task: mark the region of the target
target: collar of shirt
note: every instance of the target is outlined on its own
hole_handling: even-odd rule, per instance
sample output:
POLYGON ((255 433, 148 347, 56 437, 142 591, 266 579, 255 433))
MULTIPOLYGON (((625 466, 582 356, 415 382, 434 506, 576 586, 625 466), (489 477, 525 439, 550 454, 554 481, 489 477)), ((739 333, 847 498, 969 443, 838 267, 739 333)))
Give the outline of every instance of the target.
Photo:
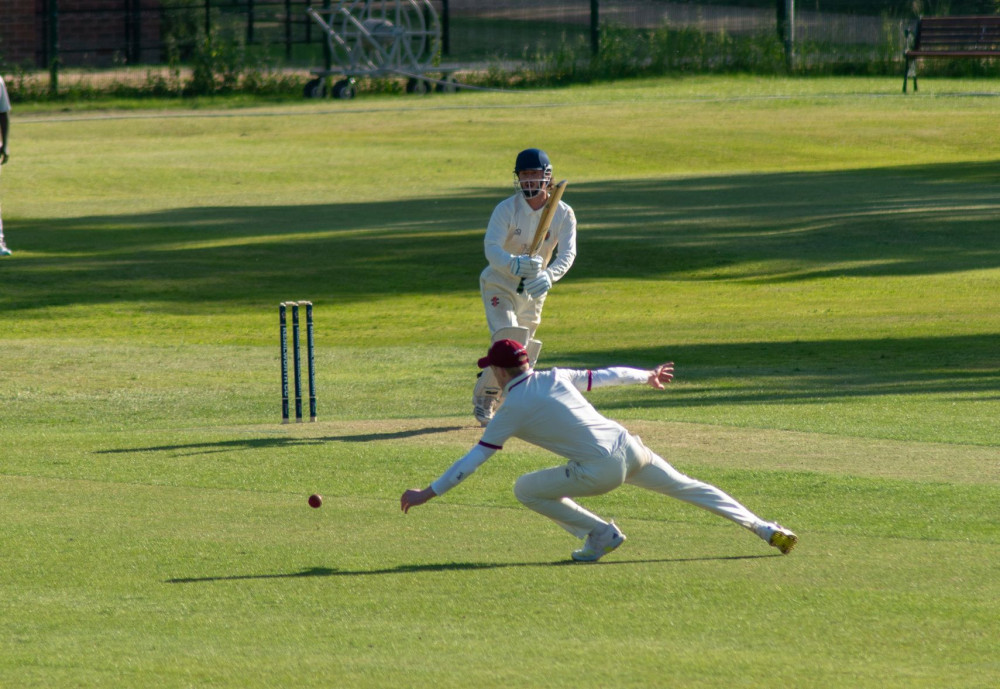
POLYGON ((522 383, 530 377, 535 372, 533 370, 529 370, 512 379, 505 387, 505 392, 509 393, 513 388, 522 383))
POLYGON ((516 191, 515 195, 519 200, 519 204, 523 212, 534 215, 539 215, 545 207, 543 206, 537 210, 531 207, 523 193, 516 191))

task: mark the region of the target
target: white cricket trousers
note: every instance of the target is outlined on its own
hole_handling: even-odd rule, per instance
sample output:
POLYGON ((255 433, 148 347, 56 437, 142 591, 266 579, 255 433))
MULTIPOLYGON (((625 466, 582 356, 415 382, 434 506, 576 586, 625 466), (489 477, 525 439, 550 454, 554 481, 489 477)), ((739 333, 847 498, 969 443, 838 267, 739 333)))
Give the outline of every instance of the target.
POLYGON ((600 495, 611 491, 626 483, 657 492, 695 505, 732 521, 752 531, 763 521, 736 500, 718 488, 680 473, 667 462, 644 446, 638 437, 630 435, 627 443, 617 455, 602 460, 585 462, 570 460, 565 465, 542 470, 523 475, 515 482, 514 493, 518 500, 527 507, 551 519, 575 537, 584 538, 595 529, 608 523, 575 502, 570 498, 600 495))
POLYGON ((529 328, 529 339, 534 338, 536 330, 540 324, 542 311, 546 294, 537 299, 532 299, 526 293, 518 294, 507 286, 498 282, 488 280, 482 275, 480 279, 481 295, 489 330, 491 336, 502 328, 513 326, 529 328))
MULTIPOLYGON (((2 209, 0 209, 0 245, 1 247, 4 243, 3 226, 2 219, 2 209)), ((2 168, 0 168, 0 172, 2 172, 2 168)))

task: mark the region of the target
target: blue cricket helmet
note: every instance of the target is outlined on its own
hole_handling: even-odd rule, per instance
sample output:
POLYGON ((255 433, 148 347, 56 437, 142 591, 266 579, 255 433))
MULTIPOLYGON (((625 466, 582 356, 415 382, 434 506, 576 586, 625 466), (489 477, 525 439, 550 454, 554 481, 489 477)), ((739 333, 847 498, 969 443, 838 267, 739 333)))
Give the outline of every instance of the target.
POLYGON ((514 187, 527 198, 533 198, 541 193, 551 185, 553 168, 547 154, 539 148, 530 148, 522 151, 517 155, 514 172, 514 187), (519 174, 528 171, 543 171, 542 179, 527 180, 521 181, 519 174))
POLYGON ((542 170, 551 174, 552 166, 549 157, 543 150, 536 148, 530 148, 522 151, 517 155, 514 172, 516 174, 522 171, 531 170, 542 170))

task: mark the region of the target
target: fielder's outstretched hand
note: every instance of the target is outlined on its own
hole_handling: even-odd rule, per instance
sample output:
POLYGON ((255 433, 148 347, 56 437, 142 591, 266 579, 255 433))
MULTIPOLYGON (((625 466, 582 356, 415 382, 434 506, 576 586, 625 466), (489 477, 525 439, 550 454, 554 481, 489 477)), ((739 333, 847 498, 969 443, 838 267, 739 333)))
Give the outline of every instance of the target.
POLYGON ((658 366, 651 372, 648 380, 648 384, 655 389, 661 390, 665 388, 665 384, 669 384, 672 380, 674 376, 674 366, 673 362, 668 362, 658 366))
POLYGON ((405 491, 401 497, 401 509, 406 514, 410 508, 424 504, 437 495, 429 486, 428 488, 422 490, 416 489, 410 489, 405 491))

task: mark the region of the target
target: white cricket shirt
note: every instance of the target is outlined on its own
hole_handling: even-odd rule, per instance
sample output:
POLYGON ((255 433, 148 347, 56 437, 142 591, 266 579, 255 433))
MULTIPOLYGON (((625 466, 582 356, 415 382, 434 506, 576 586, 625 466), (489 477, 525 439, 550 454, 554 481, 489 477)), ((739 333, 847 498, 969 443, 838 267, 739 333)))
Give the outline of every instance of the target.
POLYGON ((624 427, 600 414, 580 393, 595 387, 647 382, 650 371, 623 367, 614 367, 592 371, 555 368, 547 371, 530 371, 510 381, 505 388, 506 395, 503 403, 485 429, 479 444, 450 467, 431 487, 437 495, 441 495, 465 479, 502 447, 509 438, 516 437, 570 459, 584 462, 604 459, 614 454, 628 442, 629 433, 624 427))
MULTIPOLYGON (((536 211, 531 208, 521 193, 516 193, 497 205, 490 219, 484 239, 484 249, 488 264, 480 276, 487 282, 494 282, 507 285, 514 291, 521 279, 510 272, 509 263, 514 256, 527 254, 542 214, 542 209, 536 211)), ((561 201, 554 213, 547 235, 538 252, 546 265, 553 281, 557 281, 572 267, 577 251, 576 243, 577 225, 575 215, 571 207, 561 201), (558 245, 558 252, 553 260, 552 255, 558 245)))

